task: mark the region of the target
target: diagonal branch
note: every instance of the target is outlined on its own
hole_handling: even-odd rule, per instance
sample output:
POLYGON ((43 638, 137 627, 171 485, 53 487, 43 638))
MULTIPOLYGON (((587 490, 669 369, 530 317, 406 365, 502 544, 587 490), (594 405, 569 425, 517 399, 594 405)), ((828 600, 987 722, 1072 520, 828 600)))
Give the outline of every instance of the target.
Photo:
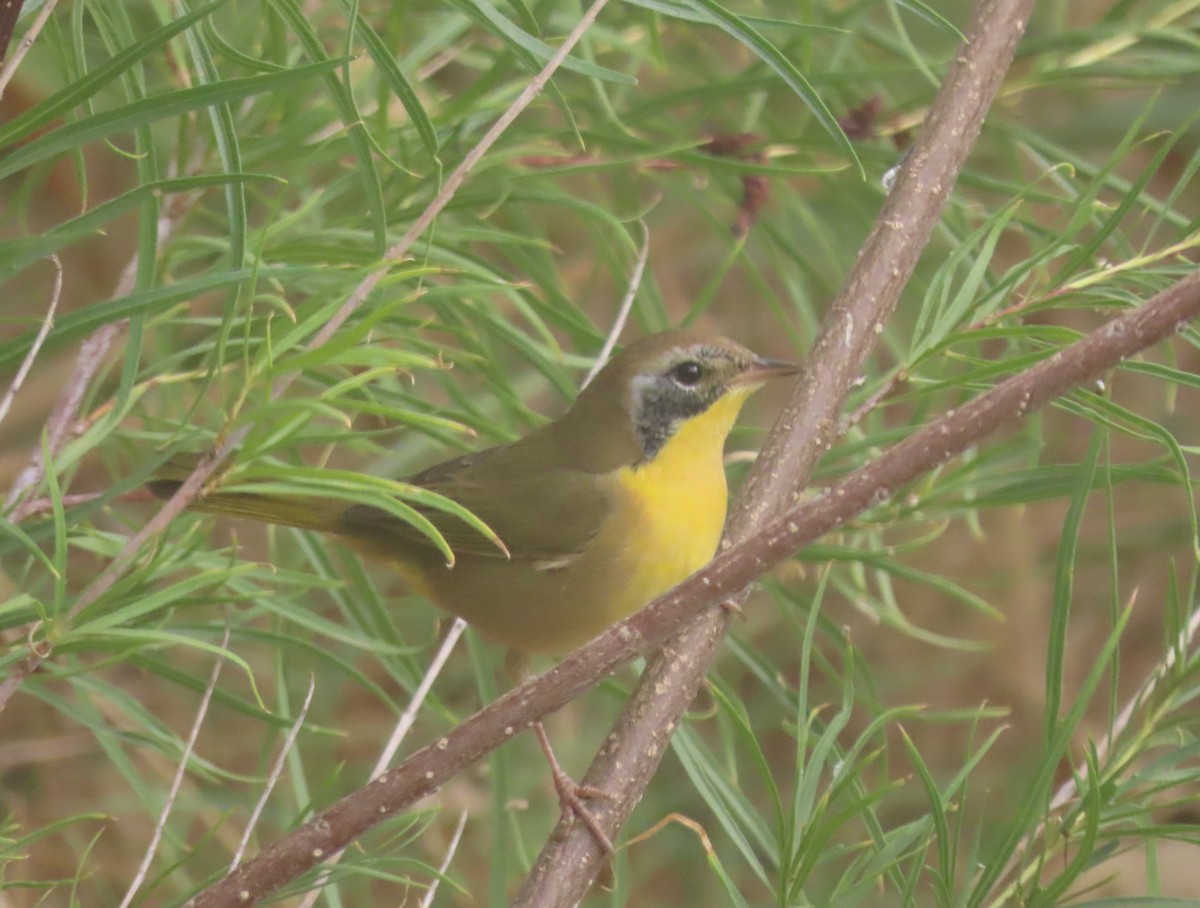
MULTIPOLYGON (((840 410, 913 271, 1009 67, 1034 0, 978 0, 965 43, 951 65, 921 133, 838 296, 826 316, 807 371, 766 444, 729 521, 726 542, 739 542, 796 499, 821 455, 834 442, 840 410)), ((726 609, 706 612, 687 625, 650 663, 582 783, 609 791, 615 798, 594 812, 612 839, 641 797, 667 748, 674 728, 695 695, 728 630, 733 611, 726 609)), ((594 837, 564 818, 546 844, 513 902, 519 906, 574 905, 584 896, 603 863, 594 837)), ((746 591, 728 590, 744 600, 746 591)))
MULTIPOLYGON (((936 420, 839 482, 818 498, 799 504, 765 524, 749 538, 724 550, 705 568, 630 618, 613 627, 545 673, 514 688, 440 738, 285 836, 194 898, 193 908, 240 908, 254 904, 400 810, 435 791, 453 775, 578 696, 633 657, 663 644, 686 619, 696 616, 706 606, 733 595, 788 556, 1000 428, 1016 422, 1072 388, 1093 380, 1139 351, 1168 337, 1200 314, 1200 270, 1033 367, 936 420)), ((629 800, 612 803, 594 802, 593 813, 606 830, 618 829, 633 804, 629 800)), ((651 758, 641 753, 634 764, 611 769, 597 781, 608 790, 617 790, 618 777, 637 772, 651 758)), ((555 880, 545 880, 545 886, 566 904, 571 896, 555 880)), ((600 856, 583 853, 584 865, 598 865, 600 856)))

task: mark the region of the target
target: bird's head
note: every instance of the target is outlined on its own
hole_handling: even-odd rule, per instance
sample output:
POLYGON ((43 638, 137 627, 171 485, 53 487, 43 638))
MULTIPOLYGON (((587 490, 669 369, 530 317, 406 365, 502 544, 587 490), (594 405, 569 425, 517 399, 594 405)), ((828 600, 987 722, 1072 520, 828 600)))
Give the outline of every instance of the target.
POLYGON ((741 345, 719 335, 696 330, 680 330, 651 335, 634 342, 613 358, 581 394, 569 414, 577 429, 596 439, 618 439, 633 463, 650 462, 685 423, 707 413, 720 414, 720 423, 726 433, 746 397, 770 378, 794 375, 800 370, 792 363, 763 359, 741 345))

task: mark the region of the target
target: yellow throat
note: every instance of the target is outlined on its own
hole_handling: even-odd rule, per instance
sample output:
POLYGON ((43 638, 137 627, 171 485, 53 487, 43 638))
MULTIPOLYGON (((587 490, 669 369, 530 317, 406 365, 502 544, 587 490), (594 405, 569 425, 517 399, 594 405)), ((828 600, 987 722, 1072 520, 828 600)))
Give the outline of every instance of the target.
POLYGON ((723 462, 724 443, 742 406, 754 387, 746 386, 729 392, 704 412, 685 421, 651 461, 618 469, 615 479, 622 491, 624 517, 619 519, 625 539, 620 559, 627 568, 628 588, 615 610, 628 615, 704 566, 714 555, 724 526, 727 504, 727 486, 723 462))

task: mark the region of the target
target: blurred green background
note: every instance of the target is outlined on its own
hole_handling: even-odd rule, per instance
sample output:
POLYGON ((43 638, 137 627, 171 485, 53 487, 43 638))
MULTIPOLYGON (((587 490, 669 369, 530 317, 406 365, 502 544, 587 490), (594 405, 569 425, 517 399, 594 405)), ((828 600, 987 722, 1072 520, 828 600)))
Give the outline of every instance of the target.
MULTIPOLYGON (((71 604, 157 508, 140 490, 160 462, 250 427, 224 483, 251 483, 269 473, 302 490, 316 465, 397 478, 453 453, 510 440, 564 409, 611 327, 643 247, 649 256, 625 336, 696 322, 771 356, 803 358, 885 195, 880 182, 914 136, 969 19, 966 3, 613 0, 548 88, 499 140, 439 218, 329 345, 306 346, 437 193, 442 181, 525 86, 584 11, 577 2, 139 2, 80 0, 57 7, 0 98, 0 385, 7 390, 55 296, 53 252, 63 268, 54 324, 0 429, 0 490, 17 484, 66 388, 81 391, 80 407, 46 477, 8 497, 0 530, 0 623, 5 674, 42 639, 54 652, 0 715, 0 898, 5 906, 118 904, 144 855, 226 626, 230 656, 137 905, 178 905, 227 866, 311 679, 316 692, 249 852, 363 782, 434 652, 445 618, 325 538, 189 514, 141 552, 111 590, 75 616, 71 604), (85 339, 108 326, 115 334, 102 368, 83 382, 73 378, 85 339), (295 372, 300 378, 277 400, 272 385, 295 372)), ((865 905, 1122 904, 1134 897, 1197 899, 1196 658, 1178 641, 1195 601, 1197 334, 1186 327, 1177 339, 953 461, 766 577, 627 831, 631 838, 673 814, 687 818, 620 852, 615 889, 592 901, 644 905, 865 905), (1111 745, 1093 752, 1147 676, 1163 675, 1111 745), (1051 791, 1092 759, 1079 796, 1049 811, 1051 791)), ((1200 2, 1040 3, 979 143, 848 411, 880 396, 821 463, 817 486, 851 470, 924 423, 1190 272, 1199 240, 1200 2)), ((414 901, 435 878, 461 811, 468 820, 434 904, 503 904, 551 828, 558 806, 532 736, 523 736, 348 852, 318 905, 414 901)), ((502 689, 501 653, 467 634, 422 709, 406 749, 433 739, 502 689)), ((635 677, 628 670, 549 720, 561 760, 580 776, 635 677)), ((772 387, 751 400, 728 451, 735 483, 787 393, 772 387)), ((19 41, 41 4, 26 3, 19 41)))

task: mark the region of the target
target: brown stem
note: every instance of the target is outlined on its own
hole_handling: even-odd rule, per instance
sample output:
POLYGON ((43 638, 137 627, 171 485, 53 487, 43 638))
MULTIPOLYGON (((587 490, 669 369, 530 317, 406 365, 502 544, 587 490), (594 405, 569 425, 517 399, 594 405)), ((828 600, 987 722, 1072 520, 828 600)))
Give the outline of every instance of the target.
MULTIPOLYGON (((102 326, 83 342, 72 373, 53 409, 46 426, 47 445, 52 455, 57 454, 69 438, 70 432, 76 421, 84 397, 93 379, 107 361, 109 350, 128 324, 123 320, 102 326)), ((40 445, 31 453, 30 462, 18 475, 5 502, 6 509, 16 506, 29 491, 40 483, 46 469, 40 445)))
POLYGON ((8 49, 25 0, 7 0, 7 2, 0 2, 0 65, 7 61, 8 55, 8 49))

